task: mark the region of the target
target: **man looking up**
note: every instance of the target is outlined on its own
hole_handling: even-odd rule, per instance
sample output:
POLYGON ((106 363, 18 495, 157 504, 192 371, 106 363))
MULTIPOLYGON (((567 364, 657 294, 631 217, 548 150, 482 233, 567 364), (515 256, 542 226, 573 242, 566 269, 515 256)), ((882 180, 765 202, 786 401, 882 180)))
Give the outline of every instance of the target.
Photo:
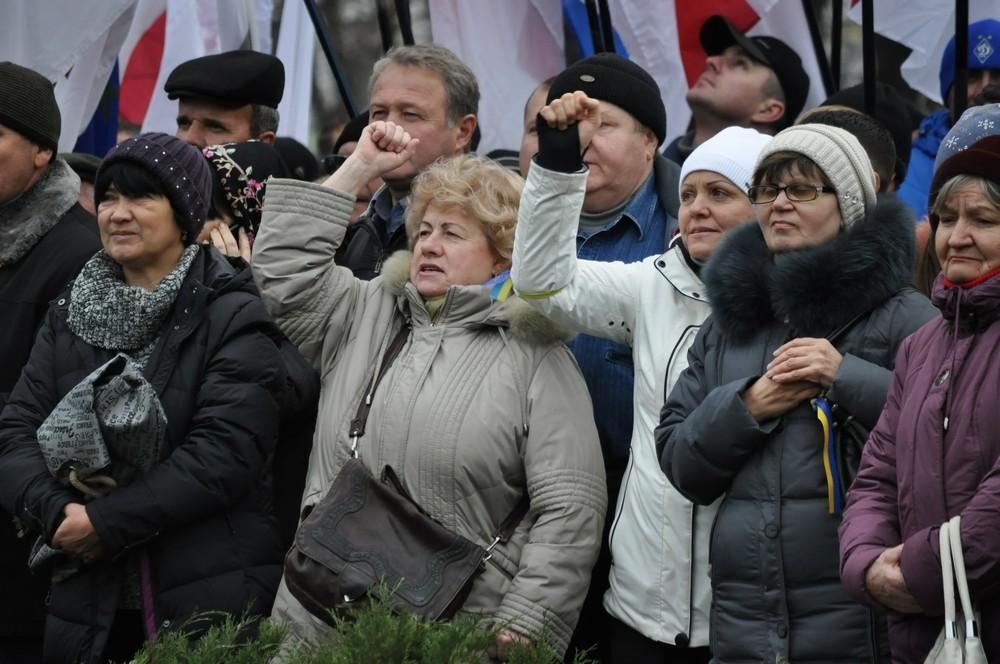
MULTIPOLYGON (((431 44, 394 47, 375 64, 370 81, 370 121, 392 121, 418 141, 413 157, 400 166, 380 175, 385 184, 375 195, 368 209, 349 229, 336 258, 336 264, 350 268, 356 277, 367 280, 379 275, 384 261, 392 252, 408 247, 404 221, 411 183, 416 176, 437 159, 458 155, 467 151, 476 128, 480 93, 477 80, 472 71, 447 48, 431 44)), ((370 178, 353 178, 345 183, 343 170, 338 170, 341 185, 357 196, 370 178)))
POLYGON ((277 108, 283 94, 285 77, 283 64, 277 57, 251 50, 237 50, 193 59, 178 65, 169 75, 164 87, 169 99, 178 99, 177 137, 199 148, 229 142, 243 142, 254 139, 273 144, 276 136, 279 118, 277 108))
POLYGON ((687 93, 686 99, 692 112, 692 129, 673 141, 665 150, 664 155, 681 165, 694 148, 726 127, 733 126, 749 127, 768 134, 773 134, 792 124, 803 108, 809 91, 809 79, 803 68, 798 54, 780 39, 763 36, 748 37, 739 31, 723 17, 717 15, 711 17, 703 24, 700 35, 701 44, 708 55, 704 71, 687 93))

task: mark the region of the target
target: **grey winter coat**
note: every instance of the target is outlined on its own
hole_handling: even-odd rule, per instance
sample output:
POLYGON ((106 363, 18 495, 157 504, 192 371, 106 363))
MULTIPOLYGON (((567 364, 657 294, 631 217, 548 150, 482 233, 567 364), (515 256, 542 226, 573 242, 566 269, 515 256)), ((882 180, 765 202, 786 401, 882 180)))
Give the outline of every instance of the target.
POLYGON ((714 313, 701 330, 689 354, 689 365, 665 403, 656 436, 665 473, 678 490, 696 503, 709 504, 725 493, 712 534, 710 559, 713 593, 710 628, 713 655, 718 663, 769 662, 873 662, 887 649, 879 640, 882 629, 867 608, 852 601, 839 581, 837 530, 841 515, 828 513, 826 480, 822 460, 822 430, 811 403, 804 402, 782 416, 758 424, 746 409, 741 395, 765 370, 774 350, 793 337, 827 337, 851 323, 834 343, 844 358, 827 396, 837 409, 854 416, 867 430, 874 426, 886 397, 896 352, 902 340, 937 313, 925 297, 908 288, 914 245, 913 222, 899 202, 883 201, 870 215, 822 246, 775 256, 769 252, 757 223, 730 232, 703 274, 714 313))
MULTIPOLYGON (((433 321, 408 276, 408 254, 397 254, 374 281, 361 281, 333 260, 348 225, 354 198, 311 183, 272 179, 252 269, 266 304, 283 330, 320 372, 322 383, 318 421, 302 506, 314 506, 325 494, 349 455, 349 424, 388 343, 406 318, 412 327, 410 337, 375 394, 365 434, 359 445, 360 458, 377 473, 391 464, 414 499, 439 522, 484 547, 497 526, 527 491, 532 509, 507 544, 497 548, 462 609, 491 616, 522 633, 547 634, 556 650, 564 650, 576 623, 599 547, 606 506, 604 471, 591 406, 581 374, 567 349, 554 337, 549 322, 518 298, 494 303, 483 286, 452 287, 433 321)), ((310 615, 282 585, 272 615, 291 624, 294 636, 311 640, 330 629, 310 615)))

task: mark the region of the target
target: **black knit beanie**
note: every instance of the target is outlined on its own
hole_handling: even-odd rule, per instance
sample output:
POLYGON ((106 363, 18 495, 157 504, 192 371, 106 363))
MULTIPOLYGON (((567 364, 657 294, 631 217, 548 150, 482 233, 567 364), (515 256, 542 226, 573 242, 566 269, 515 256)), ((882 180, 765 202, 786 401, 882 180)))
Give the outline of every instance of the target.
POLYGON ((194 243, 204 224, 209 210, 212 192, 212 177, 210 167, 199 149, 175 137, 161 133, 146 133, 126 140, 111 149, 101 165, 101 170, 113 162, 125 161, 141 165, 163 183, 166 194, 174 211, 176 221, 184 232, 186 244, 194 243))
POLYGON ((576 62, 556 76, 548 93, 547 104, 567 93, 582 89, 589 97, 614 104, 625 110, 655 134, 660 144, 666 137, 667 118, 658 84, 642 67, 619 55, 611 53, 601 53, 576 62))
POLYGON ((0 62, 0 123, 15 131, 41 147, 57 151, 61 128, 61 115, 54 95, 53 84, 43 76, 35 71, 8 61, 0 62))

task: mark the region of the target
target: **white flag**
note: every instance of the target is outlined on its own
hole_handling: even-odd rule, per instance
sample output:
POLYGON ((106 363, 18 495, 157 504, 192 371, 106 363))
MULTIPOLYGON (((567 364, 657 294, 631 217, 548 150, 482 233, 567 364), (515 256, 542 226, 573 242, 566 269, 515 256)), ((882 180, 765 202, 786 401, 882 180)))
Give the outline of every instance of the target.
POLYGON ((564 69, 561 9, 558 0, 430 0, 430 15, 434 42, 451 49, 477 75, 481 96, 478 116, 482 138, 477 151, 484 154, 496 148, 518 149, 523 128, 522 108, 532 90, 541 81, 564 69))
MULTIPOLYGON (((939 74, 942 56, 947 43, 955 34, 954 2, 939 0, 880 0, 873 6, 874 28, 876 32, 910 48, 912 52, 901 67, 902 76, 909 86, 934 101, 943 103, 940 91, 939 74)), ((969 23, 988 18, 1000 19, 1000 3, 995 0, 969 0, 969 23)), ((853 0, 853 5, 846 14, 857 23, 862 23, 862 4, 853 0)), ((970 35, 970 45, 975 46, 974 35, 970 35)))
POLYGON ((103 0, 99 3, 84 3, 77 0, 48 0, 44 2, 6 2, 2 10, 3 16, 0 22, 0 61, 8 60, 37 71, 55 83, 55 92, 62 116, 62 127, 59 150, 71 150, 82 130, 87 126, 105 89, 116 55, 124 39, 137 0, 103 0))
POLYGON ((313 26, 302 1, 286 1, 282 13, 277 45, 276 55, 283 63, 285 70, 285 90, 278 108, 279 114, 279 132, 281 136, 289 136, 308 146, 315 46, 316 40, 313 26))

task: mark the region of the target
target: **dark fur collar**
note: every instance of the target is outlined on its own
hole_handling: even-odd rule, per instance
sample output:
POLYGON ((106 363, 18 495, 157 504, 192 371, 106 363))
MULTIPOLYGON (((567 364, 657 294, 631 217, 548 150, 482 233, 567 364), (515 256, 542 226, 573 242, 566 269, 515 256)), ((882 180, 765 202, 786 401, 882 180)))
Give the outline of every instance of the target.
POLYGON ((822 246, 776 255, 768 250, 758 223, 751 222, 729 233, 711 259, 703 273, 714 316, 726 336, 746 337, 778 320, 787 321, 798 336, 827 336, 857 316, 875 308, 909 285, 913 268, 915 234, 912 213, 892 196, 881 197, 873 213, 822 246))
POLYGON ((0 268, 14 264, 27 254, 79 199, 80 178, 63 159, 57 159, 29 190, 0 208, 0 268))

